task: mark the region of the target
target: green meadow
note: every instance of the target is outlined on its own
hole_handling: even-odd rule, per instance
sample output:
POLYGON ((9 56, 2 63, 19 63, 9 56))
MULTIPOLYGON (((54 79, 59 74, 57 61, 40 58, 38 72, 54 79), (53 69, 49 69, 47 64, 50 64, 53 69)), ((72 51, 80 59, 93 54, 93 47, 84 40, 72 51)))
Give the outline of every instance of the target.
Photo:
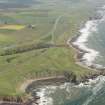
POLYGON ((91 13, 91 11, 78 7, 80 8, 71 8, 70 10, 58 9, 47 9, 23 10, 19 10, 8 12, 1 11, 0 14, 0 96, 15 96, 24 94, 19 89, 19 87, 25 80, 51 76, 60 75, 65 71, 70 71, 74 72, 77 76, 79 78, 84 75, 93 72, 76 64, 74 58, 75 54, 75 50, 68 46, 67 44, 67 40, 78 34, 78 31, 81 25, 87 20, 91 13), (18 28, 20 29, 15 28, 20 26, 20 27, 24 26, 24 28, 18 28), (10 28, 12 24, 13 28, 10 28), (4 26, 7 28, 2 28, 4 26))

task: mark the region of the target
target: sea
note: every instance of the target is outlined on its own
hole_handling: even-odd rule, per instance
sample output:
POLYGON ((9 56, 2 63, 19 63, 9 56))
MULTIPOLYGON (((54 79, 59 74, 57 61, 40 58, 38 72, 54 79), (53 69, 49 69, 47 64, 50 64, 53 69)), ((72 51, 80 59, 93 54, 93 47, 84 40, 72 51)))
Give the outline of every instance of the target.
MULTIPOLYGON (((36 95, 40 97, 39 101, 38 99, 37 101, 38 105, 105 105, 105 77, 100 75, 96 78, 92 80, 93 79, 89 79, 89 82, 81 83, 79 85, 75 85, 70 83, 65 83, 58 86, 54 85, 47 86, 43 86, 40 88, 36 89, 34 88, 31 92, 36 95)), ((95 13, 95 17, 92 13, 92 17, 88 19, 80 30, 78 30, 79 34, 79 37, 73 42, 74 46, 76 46, 80 49, 85 52, 81 58, 81 63, 85 65, 90 67, 93 66, 97 68, 98 69, 104 69, 105 67, 105 1, 103 0, 84 0, 85 1, 89 3, 89 7, 94 7, 90 9, 94 9, 95 13)), ((83 6, 83 0, 70 0, 69 1, 74 2, 73 3, 72 5, 74 5, 78 6, 77 3, 77 2, 81 2, 83 6)), ((68 1, 68 0, 64 0, 67 1, 68 1)), ((80 4, 79 5, 80 7, 80 4)))
MULTIPOLYGON (((100 76, 93 80, 91 79, 89 79, 89 82, 83 83, 78 84, 80 85, 75 85, 70 83, 66 83, 58 86, 44 86, 40 88, 31 90, 32 94, 35 94, 35 96, 39 96, 40 98, 41 99, 37 100, 38 105, 105 105, 105 78, 104 76, 100 76)), ((34 105, 34 102, 33 103, 34 105)))

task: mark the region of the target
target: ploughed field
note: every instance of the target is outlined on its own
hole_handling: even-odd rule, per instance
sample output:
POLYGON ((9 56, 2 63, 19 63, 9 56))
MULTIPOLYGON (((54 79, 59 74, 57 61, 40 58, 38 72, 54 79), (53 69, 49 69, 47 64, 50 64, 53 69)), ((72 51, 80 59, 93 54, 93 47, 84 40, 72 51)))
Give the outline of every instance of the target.
MULTIPOLYGON (((0 96, 11 96, 24 95, 24 93, 20 91, 19 87, 25 80, 52 76, 59 75, 61 75, 64 71, 73 72, 78 76, 78 78, 85 74, 87 74, 91 72, 91 71, 76 64, 74 58, 75 52, 71 47, 67 45, 67 40, 77 34, 78 34, 78 30, 81 24, 82 23, 86 21, 91 13, 87 8, 83 9, 83 6, 79 7, 78 3, 75 8, 66 8, 61 5, 60 6, 62 7, 49 8, 45 5, 44 9, 32 9, 26 10, 28 9, 6 10, 1 10, 0 13, 0 96)), ((54 6, 52 5, 50 4, 50 7, 54 6)))

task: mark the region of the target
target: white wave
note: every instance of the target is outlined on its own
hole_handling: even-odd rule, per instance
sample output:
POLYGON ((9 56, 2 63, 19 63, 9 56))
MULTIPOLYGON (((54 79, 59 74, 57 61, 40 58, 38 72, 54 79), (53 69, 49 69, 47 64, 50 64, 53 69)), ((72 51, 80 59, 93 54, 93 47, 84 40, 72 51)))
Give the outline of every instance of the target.
POLYGON ((100 83, 101 81, 101 83, 105 82, 105 76, 99 75, 101 76, 96 77, 98 78, 92 79, 88 79, 88 82, 86 82, 82 83, 82 82, 78 85, 73 86, 78 88, 87 87, 91 87, 100 83))
POLYGON ((103 85, 105 85, 105 76, 100 76, 98 77, 94 80, 90 80, 91 83, 89 84, 93 83, 97 84, 91 89, 92 93, 92 95, 81 105, 89 105, 90 101, 91 103, 92 101, 101 89, 102 89, 103 85))
POLYGON ((53 99, 50 97, 46 96, 46 93, 47 89, 46 88, 42 88, 42 90, 41 88, 39 92, 37 92, 37 96, 41 97, 40 98, 38 101, 38 105, 53 105, 53 99))
POLYGON ((95 49, 91 49, 86 46, 88 39, 88 37, 93 33, 91 32, 96 32, 97 30, 97 22, 99 22, 95 20, 91 20, 86 23, 84 28, 80 30, 80 34, 81 34, 78 39, 74 42, 72 43, 77 46, 81 49, 87 52, 84 54, 82 59, 83 59, 85 64, 89 66, 93 65, 92 64, 92 63, 96 57, 97 56, 99 55, 99 52, 94 50, 95 49))
MULTIPOLYGON (((105 5, 104 7, 103 5, 102 10, 96 11, 101 14, 99 15, 103 17, 101 19, 91 20, 87 21, 84 28, 83 28, 78 32, 80 32, 80 36, 78 38, 74 43, 73 41, 73 45, 78 46, 78 48, 86 52, 83 56, 82 59, 84 64, 86 64, 88 66, 94 65, 93 64, 94 60, 95 62, 96 57, 100 55, 100 52, 93 49, 87 47, 87 44, 89 36, 92 35, 93 32, 97 32, 98 30, 97 26, 102 22, 105 21, 105 5)), ((97 64, 94 64, 95 67, 96 65, 96 68, 102 68, 102 66, 97 64)))
POLYGON ((38 102, 38 105, 53 105, 54 103, 53 104, 54 100, 53 102, 53 97, 51 97, 51 94, 55 94, 56 91, 59 90, 59 89, 64 91, 65 89, 65 93, 66 91, 69 95, 69 99, 70 99, 70 95, 71 95, 72 88, 74 88, 74 87, 78 89, 78 88, 82 88, 85 87, 91 91, 92 91, 93 94, 85 101, 83 105, 87 105, 93 100, 95 95, 97 95, 97 94, 100 90, 102 87, 102 86, 105 82, 105 76, 100 76, 94 79, 89 79, 89 82, 81 83, 78 85, 73 85, 70 83, 65 83, 61 85, 57 86, 51 86, 53 85, 49 86, 45 86, 39 89, 39 91, 37 91, 37 96, 41 97, 40 98, 37 102, 38 102))
MULTIPOLYGON (((58 89, 63 90, 64 88, 66 92, 67 91, 69 93, 70 93, 71 83, 64 83, 64 84, 57 86, 51 86, 53 85, 49 86, 45 86, 39 89, 36 93, 38 97, 39 97, 41 98, 37 101, 38 105, 53 105, 53 98, 49 95, 52 94, 58 89)), ((35 91, 36 91, 36 90, 35 89, 35 91)))

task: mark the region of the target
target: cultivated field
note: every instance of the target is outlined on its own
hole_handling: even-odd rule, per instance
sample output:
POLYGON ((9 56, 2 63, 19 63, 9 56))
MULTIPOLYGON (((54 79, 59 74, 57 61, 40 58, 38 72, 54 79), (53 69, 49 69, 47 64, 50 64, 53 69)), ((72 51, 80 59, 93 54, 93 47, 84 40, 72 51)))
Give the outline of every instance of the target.
POLYGON ((7 30, 20 30, 26 27, 23 25, 10 25, 6 24, 8 25, 4 24, 6 25, 1 25, 0 28, 0 30, 6 29, 7 30))

